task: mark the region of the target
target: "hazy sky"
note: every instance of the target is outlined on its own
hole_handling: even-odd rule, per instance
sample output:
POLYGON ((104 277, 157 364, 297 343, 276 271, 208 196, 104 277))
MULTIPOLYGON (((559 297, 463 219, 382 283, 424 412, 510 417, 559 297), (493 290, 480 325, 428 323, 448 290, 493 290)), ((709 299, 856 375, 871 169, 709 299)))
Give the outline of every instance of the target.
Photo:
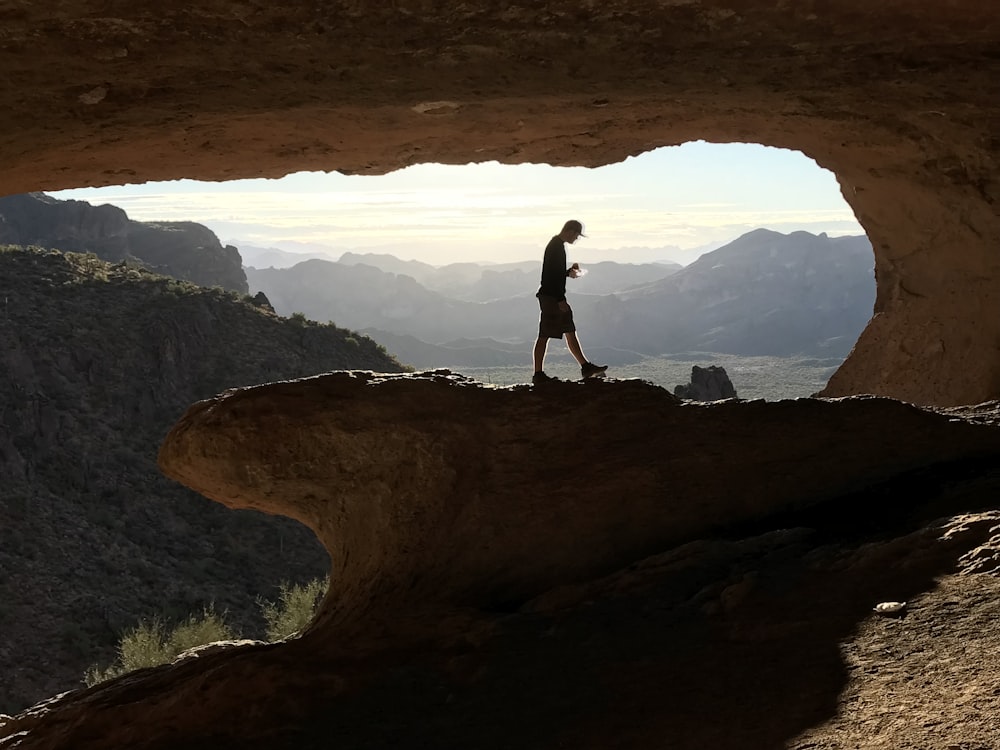
POLYGON ((760 226, 783 232, 802 230, 833 235, 863 234, 832 175, 801 153, 749 144, 694 143, 664 148, 597 169, 487 163, 459 166, 420 164, 384 176, 347 176, 336 173, 297 173, 278 180, 259 179, 214 183, 185 180, 116 187, 76 189, 51 193, 54 197, 118 205, 135 221, 188 220, 206 224, 225 243, 308 251, 324 246, 336 257, 345 250, 393 253, 402 258, 440 264, 464 260, 501 262, 539 259, 545 243, 571 217, 585 222, 587 236, 573 248, 574 258, 586 262, 609 259, 631 262, 672 259, 686 264, 699 255, 698 247, 721 244, 760 226), (683 250, 659 250, 673 245, 683 250))

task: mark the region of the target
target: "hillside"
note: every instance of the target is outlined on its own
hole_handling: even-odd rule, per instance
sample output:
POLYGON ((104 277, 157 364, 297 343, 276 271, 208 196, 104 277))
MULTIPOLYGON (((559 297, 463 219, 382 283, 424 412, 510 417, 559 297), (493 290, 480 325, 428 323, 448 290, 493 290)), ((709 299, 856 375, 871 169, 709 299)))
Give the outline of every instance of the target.
POLYGON ((203 286, 216 286, 245 294, 248 289, 238 250, 232 246, 223 246, 215 234, 205 226, 192 222, 140 222, 131 220, 121 208, 110 205, 93 206, 87 202, 58 200, 41 192, 0 197, 0 245, 36 246, 70 252, 93 252, 101 259, 111 262, 124 262, 203 286))
POLYGON ((177 619, 212 604, 247 635, 262 634, 255 598, 273 597, 281 581, 302 581, 326 573, 328 557, 310 532, 286 518, 226 509, 162 477, 154 461, 161 439, 189 405, 229 388, 312 375, 340 368, 400 372, 401 367, 369 338, 327 325, 284 319, 256 308, 243 297, 217 289, 206 289, 86 255, 7 247, 0 254, 0 572, 0 713, 18 710, 39 699, 76 686, 88 665, 110 661, 119 632, 146 617, 177 619))

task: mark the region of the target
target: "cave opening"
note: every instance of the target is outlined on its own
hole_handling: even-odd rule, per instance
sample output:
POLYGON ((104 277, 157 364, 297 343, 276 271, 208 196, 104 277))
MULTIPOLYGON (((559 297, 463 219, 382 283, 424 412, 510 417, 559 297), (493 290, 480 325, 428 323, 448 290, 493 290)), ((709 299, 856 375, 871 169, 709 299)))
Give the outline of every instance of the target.
MULTIPOLYGON (((754 144, 694 142, 659 148, 599 168, 558 167, 541 164, 418 164, 380 176, 301 171, 282 178, 216 182, 180 181, 58 191, 52 197, 118 205, 135 221, 197 221, 239 250, 252 294, 262 290, 282 316, 298 313, 366 333, 417 370, 443 366, 499 386, 527 381, 537 312, 533 307, 542 247, 568 217, 584 221, 588 237, 571 247, 572 258, 594 272, 570 285, 583 340, 593 359, 607 362, 620 377, 641 377, 671 389, 687 380, 693 365, 725 367, 741 398, 790 398, 818 393, 847 355, 871 315, 874 298, 871 248, 832 174, 800 152, 754 144), (329 263, 354 267, 336 273, 329 263)), ((564 347, 554 346, 549 355, 555 375, 567 378, 576 366, 564 347)))

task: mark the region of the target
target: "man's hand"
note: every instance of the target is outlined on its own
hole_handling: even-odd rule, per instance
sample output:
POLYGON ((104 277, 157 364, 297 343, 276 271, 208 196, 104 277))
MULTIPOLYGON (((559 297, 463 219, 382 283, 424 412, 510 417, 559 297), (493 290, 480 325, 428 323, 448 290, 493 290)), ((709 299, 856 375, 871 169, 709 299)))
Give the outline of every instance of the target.
POLYGON ((569 303, 564 300, 558 303, 559 308, 561 312, 567 312, 570 308, 569 303))
POLYGON ((579 263, 574 263, 567 271, 567 277, 576 279, 580 274, 579 263))

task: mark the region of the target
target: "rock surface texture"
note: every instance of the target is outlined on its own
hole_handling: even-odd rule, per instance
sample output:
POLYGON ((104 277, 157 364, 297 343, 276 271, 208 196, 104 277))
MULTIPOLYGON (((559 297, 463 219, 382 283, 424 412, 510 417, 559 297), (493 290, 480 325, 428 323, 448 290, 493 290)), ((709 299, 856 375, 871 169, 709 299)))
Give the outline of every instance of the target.
POLYGON ((595 166, 686 140, 746 141, 799 150, 833 173, 873 244, 878 288, 873 319, 824 393, 830 396, 867 393, 896 397, 682 405, 667 392, 637 382, 559 383, 547 389, 487 389, 442 373, 406 378, 341 374, 238 391, 193 406, 163 445, 160 464, 169 475, 225 504, 288 515, 310 525, 332 555, 331 588, 316 622, 303 636, 283 644, 216 647, 0 718, 0 748, 417 748, 689 748, 996 747, 1000 704, 997 458, 1000 442, 996 404, 924 411, 901 401, 941 407, 984 402, 1000 395, 999 98, 1000 16, 983 0, 801 0, 475 2, 209 2, 187 5, 61 0, 0 6, 0 59, 4 68, 0 193, 186 177, 219 180, 323 169, 376 174, 419 162, 503 161, 595 166), (871 609, 886 599, 908 602, 903 617, 882 618, 871 609))
POLYGON ((258 3, 209 1, 192 8, 140 1, 112 6, 96 0, 70 0, 51 3, 8 3, 1 9, 0 58, 8 79, 2 90, 0 192, 11 193, 184 177, 217 180, 315 170, 381 173, 419 162, 463 163, 489 160, 596 166, 665 145, 700 139, 718 142, 748 141, 801 151, 832 172, 874 245, 878 290, 875 314, 852 354, 825 390, 830 396, 869 392, 924 404, 975 403, 1000 396, 1000 261, 995 251, 1000 233, 1000 131, 1000 16, 983 0, 888 0, 876 4, 865 0, 691 0, 652 3, 635 0, 528 2, 431 3, 421 0, 258 3))
POLYGON ((230 507, 289 515, 313 529, 331 554, 331 587, 313 624, 302 637, 277 645, 247 644, 198 651, 168 667, 145 670, 54 700, 0 723, 0 748, 102 748, 539 747, 696 747, 855 746, 856 732, 868 742, 984 741, 995 733, 990 710, 999 704, 989 619, 997 614, 1000 514, 994 510, 1000 435, 996 405, 933 412, 883 398, 687 404, 642 381, 604 381, 493 388, 440 371, 409 376, 346 372, 232 391, 192 406, 164 441, 159 461, 166 474, 230 507), (939 637, 975 656, 923 677, 915 695, 947 693, 959 679, 968 701, 932 702, 937 724, 915 707, 886 726, 875 713, 853 720, 842 690, 867 703, 884 680, 902 679, 939 637), (919 627, 911 633, 903 620, 882 621, 872 607, 886 599, 906 601, 919 627), (913 662, 885 666, 882 640, 904 639, 913 662), (954 728, 937 736, 927 728, 944 723, 954 728))

